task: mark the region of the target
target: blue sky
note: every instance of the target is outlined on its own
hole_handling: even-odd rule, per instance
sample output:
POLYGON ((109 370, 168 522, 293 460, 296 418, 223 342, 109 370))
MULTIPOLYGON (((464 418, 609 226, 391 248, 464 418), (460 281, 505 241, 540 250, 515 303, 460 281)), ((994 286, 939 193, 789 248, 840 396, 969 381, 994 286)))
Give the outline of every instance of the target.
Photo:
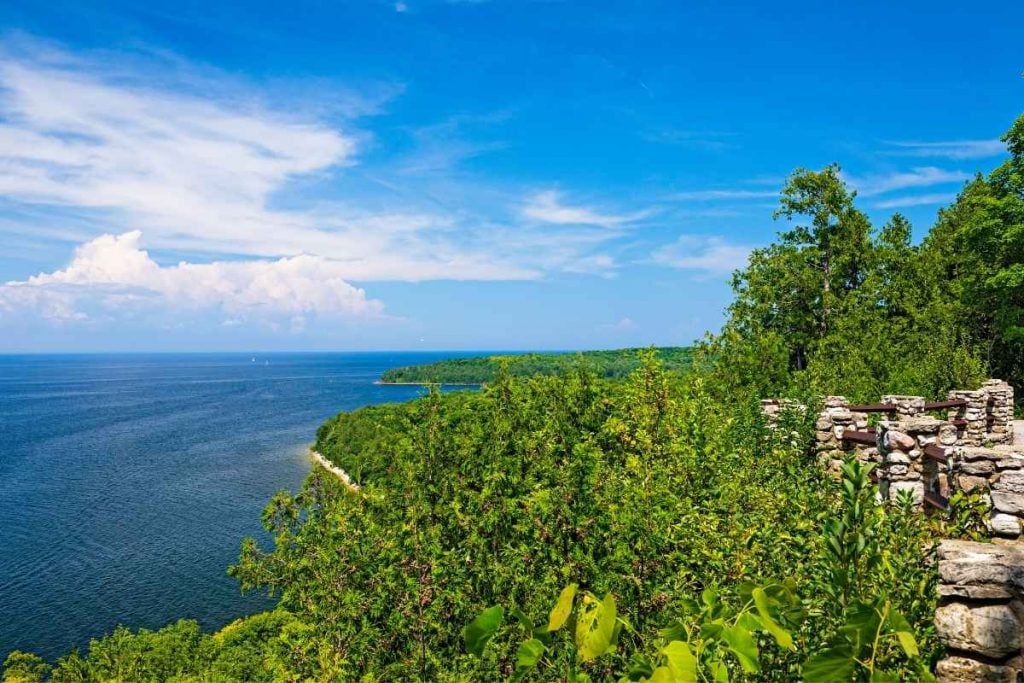
POLYGON ((838 162, 876 226, 901 210, 921 237, 967 177, 1001 162, 999 136, 1024 108, 1023 4, 930 2, 790 3, 573 2, 513 0, 279 3, 119 3, 9 0, 0 7, 0 283, 0 351, 484 349, 557 349, 686 344, 719 326, 729 298, 728 273, 783 227, 770 219, 778 191, 791 169, 838 162))

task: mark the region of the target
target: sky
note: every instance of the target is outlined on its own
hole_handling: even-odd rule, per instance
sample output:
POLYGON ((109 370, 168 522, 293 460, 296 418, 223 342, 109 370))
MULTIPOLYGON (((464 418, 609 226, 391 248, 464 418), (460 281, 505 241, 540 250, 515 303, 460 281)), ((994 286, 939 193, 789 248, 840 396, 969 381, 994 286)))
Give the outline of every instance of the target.
POLYGON ((729 274, 786 226, 771 219, 780 189, 793 169, 839 163, 862 208, 879 228, 897 210, 909 217, 919 240, 969 177, 996 167, 1005 156, 999 137, 1024 109, 1024 2, 578 2, 550 0, 415 0, 344 2, 92 2, 7 0, 0 5, 0 352, 571 349, 688 344, 719 328, 730 299, 729 274))

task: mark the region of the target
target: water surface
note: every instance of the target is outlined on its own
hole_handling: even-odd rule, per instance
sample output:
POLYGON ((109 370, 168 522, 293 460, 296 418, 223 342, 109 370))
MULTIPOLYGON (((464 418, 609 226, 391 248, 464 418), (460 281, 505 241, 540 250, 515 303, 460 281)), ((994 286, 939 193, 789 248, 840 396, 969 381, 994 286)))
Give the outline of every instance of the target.
POLYGON ((279 488, 296 489, 311 469, 305 451, 325 417, 366 404, 405 400, 424 392, 420 387, 374 385, 374 380, 387 368, 460 355, 445 353, 364 353, 360 354, 245 354, 0 356, 0 660, 12 649, 29 649, 51 659, 119 625, 154 628, 182 617, 196 618, 205 628, 217 628, 239 616, 268 608, 273 602, 259 594, 241 595, 237 583, 225 574, 245 536, 262 536, 258 517, 267 501, 279 488))

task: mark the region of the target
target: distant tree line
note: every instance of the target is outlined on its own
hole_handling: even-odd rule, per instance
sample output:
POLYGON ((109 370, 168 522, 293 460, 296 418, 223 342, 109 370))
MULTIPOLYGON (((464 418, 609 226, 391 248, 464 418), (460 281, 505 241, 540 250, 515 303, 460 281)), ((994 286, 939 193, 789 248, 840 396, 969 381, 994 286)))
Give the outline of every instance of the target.
MULTIPOLYGON (((502 365, 507 365, 507 371, 514 377, 531 377, 537 375, 556 375, 583 365, 600 378, 623 378, 639 366, 639 348, 574 352, 550 353, 529 353, 448 359, 426 364, 389 369, 381 375, 382 383, 450 384, 481 384, 493 381, 502 365)), ((687 347, 661 347, 654 350, 667 371, 680 372, 689 369, 692 364, 692 350, 687 347)))

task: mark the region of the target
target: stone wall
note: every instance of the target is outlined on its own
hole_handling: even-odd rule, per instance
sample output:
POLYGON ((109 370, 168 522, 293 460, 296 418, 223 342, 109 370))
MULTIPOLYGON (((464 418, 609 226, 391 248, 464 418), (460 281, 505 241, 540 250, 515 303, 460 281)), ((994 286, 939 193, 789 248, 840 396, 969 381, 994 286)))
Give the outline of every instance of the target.
POLYGON ((946 649, 946 656, 938 662, 935 673, 939 683, 1011 683, 1024 679, 1024 563, 1024 548, 1017 544, 997 545, 964 541, 947 540, 942 542, 938 551, 939 587, 940 603, 935 616, 936 633, 946 649))
POLYGON ((949 468, 952 489, 983 494, 990 506, 991 514, 989 525, 994 534, 1007 538, 1018 538, 1024 528, 1024 446, 999 445, 991 447, 965 446, 952 449, 950 453, 949 468))
MULTIPOLYGON (((827 396, 815 423, 815 449, 822 464, 834 472, 852 451, 860 461, 874 463, 880 500, 894 499, 906 491, 917 504, 929 503, 942 508, 945 499, 958 490, 982 493, 991 507, 991 528, 995 534, 1012 539, 1020 536, 1024 527, 1024 453, 1010 445, 1013 437, 1013 388, 1005 382, 992 379, 976 390, 952 390, 947 400, 964 400, 966 405, 949 408, 939 404, 928 411, 926 398, 920 396, 888 395, 882 397, 879 405, 861 407, 879 414, 873 426, 868 413, 856 410, 844 396, 827 396), (880 406, 893 406, 891 411, 880 406)), ((772 399, 761 402, 768 424, 776 424, 780 415, 797 404, 785 399, 772 399)))

